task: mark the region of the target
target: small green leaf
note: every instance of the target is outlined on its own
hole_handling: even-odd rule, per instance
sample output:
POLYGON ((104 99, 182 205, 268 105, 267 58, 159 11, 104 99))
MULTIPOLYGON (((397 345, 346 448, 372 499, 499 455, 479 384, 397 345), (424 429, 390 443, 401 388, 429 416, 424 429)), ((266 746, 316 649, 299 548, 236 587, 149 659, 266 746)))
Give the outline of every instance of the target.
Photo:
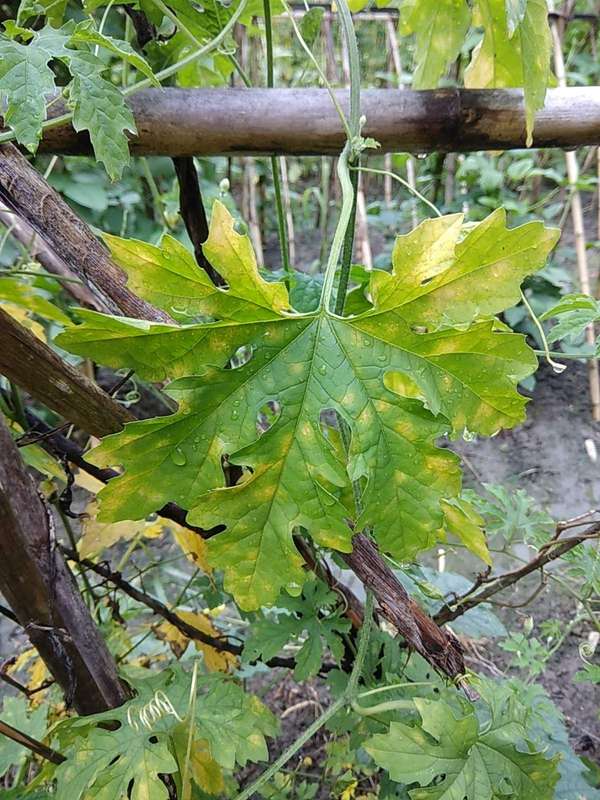
POLYGON ((531 146, 535 113, 543 107, 547 88, 551 81, 550 60, 552 43, 548 20, 548 10, 546 0, 527 0, 524 13, 517 27, 513 27, 516 20, 521 13, 522 5, 516 3, 517 15, 513 14, 505 5, 505 0, 478 0, 477 8, 484 30, 484 38, 474 51, 472 60, 465 72, 465 86, 469 88, 523 87, 525 100, 527 146, 531 146))
POLYGON ((6 109, 3 114, 5 124, 11 128, 18 142, 32 152, 36 151, 41 135, 41 127, 46 117, 46 98, 54 92, 54 74, 48 65, 52 55, 32 45, 25 45, 0 37, 0 100, 6 109))
MULTIPOLYGON (((309 46, 313 45, 321 29, 321 24, 325 13, 325 9, 321 7, 312 7, 303 16, 300 23, 300 30, 303 38, 309 46)), ((355 11, 351 7, 351 11, 355 11)))
POLYGON ((416 38, 415 54, 416 66, 413 76, 413 88, 418 89, 436 88, 440 79, 458 55, 468 29, 471 17, 471 12, 465 0, 405 0, 400 7, 400 30, 403 35, 415 34, 416 38))

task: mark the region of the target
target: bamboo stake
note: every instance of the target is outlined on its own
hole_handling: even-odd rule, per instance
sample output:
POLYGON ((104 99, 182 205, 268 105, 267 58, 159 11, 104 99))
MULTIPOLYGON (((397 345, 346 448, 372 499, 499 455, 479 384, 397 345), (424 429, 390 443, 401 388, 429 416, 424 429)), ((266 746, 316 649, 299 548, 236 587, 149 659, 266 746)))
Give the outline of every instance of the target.
POLYGON ((282 193, 283 202, 286 220, 286 224, 288 235, 288 249, 290 262, 293 266, 295 262, 295 233, 291 202, 286 157, 279 157, 281 175, 282 193))
POLYGON ((370 271, 373 267, 373 260, 371 247, 368 232, 366 205, 364 190, 362 186, 362 174, 359 177, 359 188, 357 194, 357 237, 359 248, 361 263, 370 271))
MULTIPOLYGON (((386 21, 386 34, 389 50, 397 79, 398 88, 402 90, 405 89, 402 79, 402 65, 394 21, 389 17, 386 21)), ((406 167, 407 181, 411 189, 416 189, 416 173, 415 160, 413 156, 409 156, 406 163, 406 167)), ((410 197, 411 220, 413 229, 418 225, 418 212, 415 197, 412 193, 410 197)))
MULTIPOLYGON (((587 295, 592 295, 588 266, 583 212, 580 192, 577 187, 579 176, 579 169, 576 154, 573 150, 564 152, 571 198, 571 211, 580 286, 582 292, 587 295)), ((596 421, 600 421, 600 372, 597 359, 591 359, 587 361, 590 391, 592 418, 596 421)), ((553 42, 555 72, 559 86, 564 89, 567 84, 565 67, 562 49, 562 43, 557 22, 553 17, 550 24, 553 42)), ((585 335, 586 343, 595 348, 595 334, 594 325, 590 324, 586 329, 585 335)))
POLYGON ((454 202, 455 194, 456 153, 448 153, 445 163, 446 171, 444 190, 444 201, 446 208, 454 202))

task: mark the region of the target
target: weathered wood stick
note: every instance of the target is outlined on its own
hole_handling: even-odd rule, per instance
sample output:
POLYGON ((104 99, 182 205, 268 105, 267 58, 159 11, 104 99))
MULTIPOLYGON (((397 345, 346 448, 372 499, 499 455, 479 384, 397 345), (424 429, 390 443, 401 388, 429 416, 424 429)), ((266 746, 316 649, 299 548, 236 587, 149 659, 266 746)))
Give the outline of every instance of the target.
POLYGON ((32 481, 4 422, 0 420, 0 579, 0 589, 34 646, 65 693, 68 700, 80 714, 90 714, 121 705, 128 697, 128 692, 118 678, 116 666, 85 604, 57 546, 52 514, 32 481))
MULTIPOLYGON (((127 99, 136 119, 138 135, 132 138, 132 153, 136 155, 202 156, 225 155, 338 155, 343 146, 345 134, 327 91, 323 89, 189 89, 168 88, 142 90, 127 99)), ((381 146, 378 152, 460 152, 525 148, 524 95, 520 89, 475 90, 449 88, 426 91, 371 89, 361 93, 362 112, 368 119, 362 134, 375 138, 381 146)), ((536 116, 534 147, 572 148, 600 143, 600 86, 549 89, 544 107, 536 116)), ((88 154, 92 151, 87 134, 77 134, 68 123, 45 129, 40 152, 71 154, 88 154)), ((344 108, 348 105, 348 91, 340 90, 337 94, 344 108)), ((65 110, 56 102, 51 109, 56 117, 65 110)))
POLYGON ((18 385, 35 398, 77 426, 94 436, 103 436, 121 429, 123 424, 133 418, 125 408, 110 397, 80 371, 65 362, 49 347, 0 308, 0 373, 18 385))
POLYGON ((102 305, 114 313, 161 322, 172 322, 171 318, 134 294, 126 287, 126 275, 112 260, 107 250, 93 234, 88 225, 75 214, 61 197, 29 163, 25 157, 11 144, 0 145, 0 201, 28 224, 87 286, 102 305))

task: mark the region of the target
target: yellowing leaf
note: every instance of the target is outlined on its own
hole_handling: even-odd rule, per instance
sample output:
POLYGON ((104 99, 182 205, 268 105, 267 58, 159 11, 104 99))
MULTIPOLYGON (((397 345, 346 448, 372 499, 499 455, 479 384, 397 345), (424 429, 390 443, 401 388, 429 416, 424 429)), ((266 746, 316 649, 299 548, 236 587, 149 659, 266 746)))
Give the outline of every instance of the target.
POLYGON ((455 536, 472 552, 484 561, 488 566, 492 564, 491 556, 489 552, 485 535, 483 528, 485 521, 468 502, 461 498, 450 500, 443 500, 442 505, 446 529, 455 536))
POLYGON ((225 790, 225 784, 222 770, 219 765, 211 756, 207 740, 199 740, 194 742, 192 750, 191 763, 191 768, 192 776, 196 784, 207 793, 213 795, 217 795, 225 790))
POLYGON ((413 89, 427 89, 436 88, 440 79, 458 55, 468 29, 471 16, 469 7, 465 0, 403 0, 400 10, 400 32, 406 36, 414 33, 416 37, 415 55, 416 65, 413 77, 413 89))
POLYGON ((84 489, 94 495, 98 493, 103 488, 105 484, 101 481, 83 470, 78 470, 75 475, 75 485, 84 489))
MULTIPOLYGON (((318 545, 347 553, 355 527, 369 526, 382 549, 398 559, 409 559, 438 540, 444 521, 442 501, 460 496, 459 458, 434 443, 438 437, 467 430, 487 435, 522 422, 527 399, 516 391, 517 383, 533 372, 538 362, 522 336, 513 333, 493 317, 519 300, 522 278, 541 268, 558 235, 537 222, 510 229, 501 210, 465 230, 461 214, 427 221, 396 241, 391 271, 373 270, 368 293, 374 304, 361 313, 341 319, 322 306, 310 313, 293 313, 284 284, 260 279, 248 237, 236 233, 231 215, 217 202, 204 252, 229 285, 204 297, 202 309, 212 320, 184 325, 160 325, 80 311, 84 324, 59 336, 61 346, 114 367, 129 367, 148 380, 176 379, 167 390, 179 406, 173 415, 128 424, 122 433, 107 437, 89 456, 97 466, 123 465, 123 473, 100 492, 103 522, 142 516, 173 500, 188 510, 188 522, 207 529, 222 525, 226 529, 208 540, 208 561, 225 572, 224 587, 246 611, 276 602, 282 587, 297 596, 305 580, 303 561, 294 544, 294 528, 304 526, 318 545), (223 458, 244 468, 244 479, 235 486, 225 486, 223 458), (348 453, 334 444, 341 417, 350 430, 348 453), (361 495, 360 513, 354 505, 353 483, 361 495)), ((162 278, 161 295, 164 306, 180 304, 181 281, 175 281, 171 300, 166 258, 156 258, 162 278)), ((148 291, 156 297, 156 283, 148 291)))
MULTIPOLYGON (((18 448, 20 453, 26 463, 53 481, 55 480, 64 485, 66 482, 65 472, 55 459, 38 444, 32 444, 18 448)), ((3 416, 5 422, 15 437, 23 436, 24 431, 21 425, 15 421, 3 416)), ((55 483, 50 482, 51 491, 47 492, 50 496, 56 489, 55 483)))
POLYGON ((27 309, 10 303, 2 303, 1 306, 3 310, 24 327, 31 331, 37 338, 44 342, 46 342, 45 330, 41 324, 33 319, 27 309))
POLYGON ((86 515, 83 519, 82 527, 83 533, 79 543, 79 554, 83 557, 87 557, 101 553, 119 541, 129 541, 139 536, 146 538, 156 538, 163 533, 164 526, 162 521, 152 521, 142 520, 136 521, 126 520, 115 523, 103 523, 98 521, 97 516, 98 508, 96 500, 92 500, 86 508, 86 515))
POLYGON ((356 794, 356 790, 358 786, 358 780, 353 779, 346 787, 342 792, 340 796, 340 800, 353 800, 356 794))
POLYGON ((180 547, 189 559, 206 574, 210 574, 212 569, 207 560, 207 543, 200 535, 188 529, 174 523, 170 522, 168 526, 180 547))
MULTIPOLYGON (((51 677, 44 662, 40 657, 35 648, 30 648, 20 653, 16 659, 7 669, 7 673, 12 676, 16 676, 24 669, 27 673, 27 678, 24 682, 25 686, 30 690, 37 689, 51 677)), ((46 695, 46 691, 36 691, 30 698, 30 702, 33 707, 40 705, 44 700, 46 695)))
POLYGON ((472 60, 465 72, 465 86, 470 88, 523 87, 525 100, 527 139, 527 146, 531 145, 535 113, 543 107, 547 88, 551 80, 550 62, 551 52, 551 36, 548 21, 548 8, 546 0, 528 0, 516 18, 507 14, 505 0, 477 0, 478 15, 484 28, 484 38, 474 51, 472 60))
MULTIPOLYGON (((198 640, 194 640, 195 648, 202 652, 207 669, 211 672, 226 672, 237 665, 237 658, 232 654, 224 651, 220 651, 198 640)), ((157 635, 168 642, 177 658, 181 657, 189 645, 190 640, 175 626, 165 621, 156 628, 157 635)), ((183 620, 207 635, 217 638, 221 635, 219 630, 214 626, 209 618, 204 614, 186 611, 176 611, 177 615, 183 620)))

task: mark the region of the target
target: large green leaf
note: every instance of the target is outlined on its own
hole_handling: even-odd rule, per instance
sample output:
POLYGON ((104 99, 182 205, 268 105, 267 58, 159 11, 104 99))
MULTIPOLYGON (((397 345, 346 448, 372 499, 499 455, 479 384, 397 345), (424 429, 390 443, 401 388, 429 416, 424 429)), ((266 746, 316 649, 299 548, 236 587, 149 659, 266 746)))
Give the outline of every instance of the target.
POLYGON ((503 709, 484 726, 480 725, 472 710, 457 718, 446 701, 417 698, 413 701, 421 718, 421 724, 413 726, 391 721, 389 732, 372 736, 364 747, 379 766, 387 770, 392 780, 406 784, 417 783, 423 788, 409 790, 410 800, 497 800, 508 796, 524 800, 552 800, 559 775, 557 769, 558 755, 551 759, 546 758, 524 739, 525 730, 521 724, 513 720, 503 709))
POLYGON ((180 406, 174 415, 129 424, 123 433, 108 438, 90 455, 96 465, 122 465, 124 473, 101 492, 102 520, 141 518, 171 499, 189 509, 189 521, 205 528, 223 524, 228 528, 209 542, 211 563, 225 570, 226 587, 246 610, 274 602, 282 586, 297 592, 305 579, 301 560, 291 537, 295 526, 305 526, 318 544, 348 552, 353 531, 347 520, 372 527, 381 547, 403 560, 436 542, 443 524, 441 500, 458 495, 461 481, 455 455, 434 445, 436 437, 466 429, 488 435, 523 421, 526 399, 517 393, 516 384, 535 369, 536 359, 522 337, 510 332, 492 317, 518 300, 522 277, 541 267, 558 234, 536 222, 508 231, 501 210, 465 233, 459 214, 425 222, 395 244, 392 273, 373 271, 370 291, 374 307, 354 317, 341 318, 321 307, 312 313, 294 313, 283 284, 261 279, 248 238, 235 232, 232 218, 221 204, 216 203, 205 254, 227 282, 228 289, 213 289, 181 254, 172 261, 173 245, 168 240, 163 255, 139 243, 111 244, 132 277, 136 271, 135 252, 141 254, 133 282, 142 296, 159 301, 163 308, 178 307, 212 317, 210 322, 164 326, 81 311, 83 325, 69 329, 58 340, 63 347, 116 367, 128 366, 149 380, 177 379, 167 390, 180 406), (223 456, 246 469, 237 486, 224 486, 223 456), (344 419, 352 434, 347 458, 339 452, 335 412, 344 419), (360 515, 347 500, 350 481, 357 481, 362 495, 360 515), (260 412, 269 406, 272 423, 267 430, 259 425, 260 412))

